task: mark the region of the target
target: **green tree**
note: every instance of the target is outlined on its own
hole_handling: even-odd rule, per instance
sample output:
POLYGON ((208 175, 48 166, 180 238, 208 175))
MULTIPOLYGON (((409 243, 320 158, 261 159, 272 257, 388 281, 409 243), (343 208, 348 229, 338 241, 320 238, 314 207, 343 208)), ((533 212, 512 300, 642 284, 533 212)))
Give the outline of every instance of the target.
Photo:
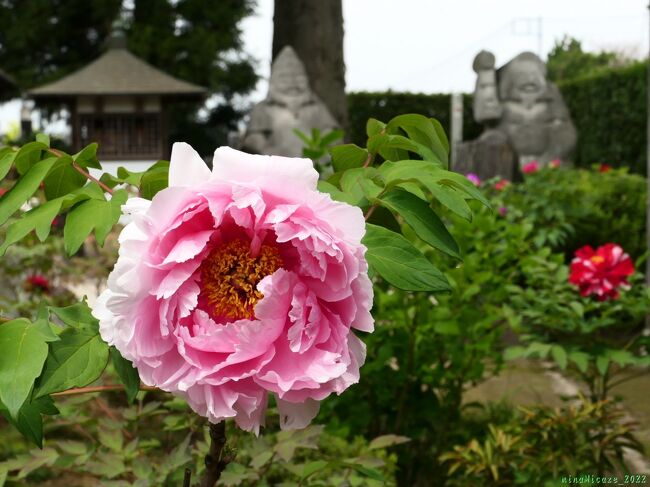
POLYGON ((198 0, 135 0, 127 9, 121 0, 96 0, 89 9, 88 2, 80 0, 7 0, 0 3, 0 17, 3 21, 0 31, 0 66, 15 77, 21 89, 27 89, 59 78, 83 66, 99 56, 116 20, 120 20, 126 32, 130 51, 153 65, 179 78, 207 87, 217 102, 211 102, 199 120, 197 103, 174 107, 170 117, 172 138, 190 141, 199 151, 210 153, 216 145, 225 142, 227 132, 234 127, 241 114, 232 108, 232 100, 235 95, 245 95, 254 87, 257 79, 251 60, 240 52, 242 46, 240 20, 253 12, 252 0, 236 0, 213 2, 198 0))
POLYGON ((599 71, 628 63, 629 61, 620 54, 615 52, 604 51, 596 53, 584 51, 580 41, 572 37, 565 35, 563 39, 557 41, 548 56, 547 65, 549 79, 555 82, 569 80, 593 74, 599 71))

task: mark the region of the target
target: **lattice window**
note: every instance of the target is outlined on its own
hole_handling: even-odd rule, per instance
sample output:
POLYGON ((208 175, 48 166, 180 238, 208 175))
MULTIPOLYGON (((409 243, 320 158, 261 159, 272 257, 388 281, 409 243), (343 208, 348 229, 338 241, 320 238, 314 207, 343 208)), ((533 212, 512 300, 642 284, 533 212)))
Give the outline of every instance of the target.
POLYGON ((158 159, 162 157, 161 118, 159 114, 80 114, 79 119, 79 140, 83 146, 96 141, 99 145, 99 156, 106 158, 122 158, 126 159, 147 158, 158 159))

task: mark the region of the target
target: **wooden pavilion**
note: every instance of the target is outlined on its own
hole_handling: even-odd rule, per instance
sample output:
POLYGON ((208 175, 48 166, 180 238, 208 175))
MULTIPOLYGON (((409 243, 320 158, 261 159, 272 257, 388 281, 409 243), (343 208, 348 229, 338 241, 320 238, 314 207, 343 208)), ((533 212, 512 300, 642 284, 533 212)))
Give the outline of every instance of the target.
POLYGON ((70 109, 73 150, 77 151, 91 142, 99 142, 99 157, 115 161, 151 161, 169 157, 166 110, 170 103, 177 101, 203 100, 208 92, 205 88, 176 78, 152 66, 134 55, 126 49, 126 40, 122 34, 113 34, 108 43, 108 50, 96 60, 75 72, 56 81, 30 90, 27 95, 34 99, 37 105, 65 105, 70 109))

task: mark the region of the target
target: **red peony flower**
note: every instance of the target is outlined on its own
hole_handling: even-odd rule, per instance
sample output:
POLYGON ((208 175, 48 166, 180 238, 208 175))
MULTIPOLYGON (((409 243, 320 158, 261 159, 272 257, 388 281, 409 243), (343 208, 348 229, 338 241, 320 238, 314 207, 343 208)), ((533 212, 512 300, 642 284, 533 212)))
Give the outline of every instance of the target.
POLYGON ((538 161, 534 160, 524 165, 523 164, 522 171, 524 174, 529 174, 537 172, 539 170, 539 166, 538 161))
POLYGON ((582 296, 596 295, 598 300, 617 299, 619 295, 619 288, 628 288, 629 285, 626 278, 634 273, 634 266, 628 254, 624 253, 623 249, 617 244, 609 243, 599 247, 595 252, 589 244, 577 250, 571 264, 569 282, 578 286, 582 296))
POLYGON ((499 191, 501 191, 511 184, 509 180, 505 179, 502 179, 500 180, 494 184, 494 188, 499 191))
POLYGON ((1 197, 6 193, 7 193, 8 190, 4 188, 0 188, 0 197, 1 197))
POLYGON ((25 282, 28 288, 32 290, 39 290, 43 292, 49 292, 50 288, 50 283, 48 279, 44 276, 39 274, 35 274, 28 277, 25 282))
POLYGON ((553 169, 559 168, 561 165, 561 160, 559 159, 554 159, 549 162, 549 167, 553 169))
POLYGON ((606 173, 612 170, 612 168, 611 166, 607 164, 602 163, 599 165, 599 169, 598 169, 600 173, 606 173))

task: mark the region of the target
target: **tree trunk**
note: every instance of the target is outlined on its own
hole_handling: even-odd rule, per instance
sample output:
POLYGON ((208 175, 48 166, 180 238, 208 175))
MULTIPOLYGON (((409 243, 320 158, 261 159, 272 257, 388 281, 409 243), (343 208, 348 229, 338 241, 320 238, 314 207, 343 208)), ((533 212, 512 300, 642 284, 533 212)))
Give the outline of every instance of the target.
POLYGON ((341 0, 275 0, 273 45, 272 50, 273 60, 285 45, 291 45, 304 63, 312 89, 319 96, 342 127, 347 129, 347 105, 345 93, 345 68, 343 52, 343 20, 341 0))

